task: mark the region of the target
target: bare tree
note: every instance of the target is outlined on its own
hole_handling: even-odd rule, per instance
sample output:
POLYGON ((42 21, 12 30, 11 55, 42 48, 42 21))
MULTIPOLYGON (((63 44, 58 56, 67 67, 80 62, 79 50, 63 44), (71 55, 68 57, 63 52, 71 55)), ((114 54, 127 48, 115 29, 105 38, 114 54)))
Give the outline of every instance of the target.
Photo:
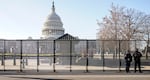
MULTIPOLYGON (((114 6, 112 3, 110 11, 109 10, 110 14, 110 15, 104 17, 102 21, 103 22, 99 22, 98 20, 98 26, 99 24, 100 28, 99 32, 97 36, 99 37, 99 39, 103 40, 127 40, 123 42, 120 44, 125 45, 121 48, 124 49, 130 49, 132 42, 131 44, 130 40, 139 40, 143 39, 144 36, 145 38, 145 34, 141 33, 141 31, 145 31, 144 32, 146 31, 142 29, 146 26, 145 25, 149 26, 150 24, 149 24, 145 21, 150 21, 148 16, 144 13, 134 9, 129 8, 131 9, 129 9, 124 7, 114 6)), ((112 41, 113 42, 109 41, 107 45, 107 47, 111 48, 118 45, 117 42, 117 41, 116 42, 112 41)), ((147 29, 146 29, 146 30, 150 31, 147 29)), ((148 41, 149 43, 149 40, 148 41)))
POLYGON ((146 55, 146 59, 148 59, 148 54, 150 51, 149 42, 150 44, 149 40, 150 38, 149 34, 150 36, 150 15, 145 15, 144 23, 143 26, 145 27, 142 28, 141 33, 143 34, 143 38, 146 43, 145 49, 144 50, 146 55))

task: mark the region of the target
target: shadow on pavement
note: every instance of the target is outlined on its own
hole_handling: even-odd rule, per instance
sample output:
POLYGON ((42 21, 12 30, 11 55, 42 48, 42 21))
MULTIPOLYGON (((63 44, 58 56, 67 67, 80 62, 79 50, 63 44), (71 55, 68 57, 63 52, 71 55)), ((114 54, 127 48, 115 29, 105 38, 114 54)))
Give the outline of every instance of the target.
MULTIPOLYGON (((132 69, 130 73, 126 73, 124 70, 120 71, 112 70, 103 71, 97 70, 91 70, 87 72, 85 71, 74 71, 70 72, 62 71, 51 72, 47 71, 40 71, 38 72, 34 71, 30 70, 32 71, 25 71, 21 72, 17 71, 0 71, 0 75, 149 75, 150 74, 150 70, 143 70, 143 73, 138 73, 140 72, 134 73, 134 72, 132 69)), ((45 78, 44 80, 46 80, 45 78)))
POLYGON ((41 78, 29 77, 9 77, 12 78, 16 78, 25 79, 29 79, 42 80, 72 80, 70 79, 53 79, 45 78, 41 78))

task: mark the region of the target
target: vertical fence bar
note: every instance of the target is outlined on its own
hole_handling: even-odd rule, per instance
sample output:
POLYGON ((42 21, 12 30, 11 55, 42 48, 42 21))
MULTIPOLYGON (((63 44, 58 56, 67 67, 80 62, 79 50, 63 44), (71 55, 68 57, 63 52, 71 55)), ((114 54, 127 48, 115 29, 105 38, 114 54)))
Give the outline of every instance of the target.
POLYGON ((149 50, 149 39, 148 41, 146 49, 147 47, 147 49, 145 57, 146 57, 146 60, 148 60, 148 56, 149 50))
POLYGON ((88 61, 89 63, 88 58, 88 40, 86 40, 86 72, 88 72, 88 61))
POLYGON ((136 43, 136 39, 135 41, 135 51, 137 47, 136 43))
POLYGON ((22 72, 22 66, 23 68, 22 63, 23 63, 22 58, 22 40, 20 40, 20 72, 22 72))
POLYGON ((39 60, 39 41, 37 39, 37 72, 39 72, 39 63, 40 65, 39 60))
POLYGON ((6 47, 6 41, 4 39, 4 46, 3 59, 3 63, 2 63, 4 67, 3 66, 3 71, 5 71, 5 59, 6 47))
POLYGON ((72 40, 70 40, 70 72, 72 72, 72 40))
POLYGON ((3 60, 4 52, 4 39, 3 42, 3 49, 2 47, 3 51, 1 57, 2 61, 1 59, 1 65, 4 65, 4 58, 3 60))
POLYGON ((115 40, 116 42, 116 50, 115 54, 116 53, 115 57, 117 60, 118 55, 117 57, 118 54, 117 49, 117 40, 115 40))
POLYGON ((104 49, 105 51, 104 46, 104 39, 102 42, 102 48, 103 46, 102 50, 103 48, 102 52, 103 51, 101 55, 102 55, 102 60, 103 58, 102 62, 103 60, 102 64, 103 62, 102 66, 103 64, 103 73, 105 70, 105 62, 104 53, 105 53, 104 49))
POLYGON ((1 65, 4 65, 4 40, 3 43, 3 51, 1 57, 2 58, 1 65))
POLYGON ((119 39, 119 71, 121 71, 121 63, 120 52, 120 45, 121 41, 119 39))
POLYGON ((56 43, 54 39, 53 46, 53 72, 56 72, 55 67, 55 61, 56 63, 55 59, 56 61, 55 56, 56 58, 55 53, 55 43, 56 43))
POLYGON ((150 59, 149 58, 149 41, 150 43, 149 38, 150 40, 149 35, 150 35, 148 31, 148 38, 147 49, 146 56, 146 60, 150 59))

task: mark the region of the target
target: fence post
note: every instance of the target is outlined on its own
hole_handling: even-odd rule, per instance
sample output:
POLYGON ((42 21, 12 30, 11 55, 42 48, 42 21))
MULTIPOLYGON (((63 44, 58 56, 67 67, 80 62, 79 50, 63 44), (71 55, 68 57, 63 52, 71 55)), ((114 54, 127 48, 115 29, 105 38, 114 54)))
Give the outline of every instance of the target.
POLYGON ((20 40, 20 72, 22 72, 22 62, 23 64, 22 59, 22 40, 20 40))
POLYGON ((70 40, 70 72, 72 72, 72 40, 70 40))
POLYGON ((4 39, 4 43, 3 46, 4 44, 4 49, 3 53, 2 57, 3 55, 2 60, 2 64, 4 67, 3 66, 3 71, 5 71, 5 59, 6 47, 6 41, 4 39))
POLYGON ((39 41, 37 39, 37 72, 39 72, 39 63, 40 65, 39 60, 39 41))
POLYGON ((55 67, 56 60, 55 62, 56 59, 54 58, 56 57, 55 54, 55 41, 54 39, 53 46, 53 72, 56 72, 55 67))
POLYGON ((88 70, 88 40, 86 40, 86 72, 90 72, 88 70))
POLYGON ((135 41, 135 51, 137 47, 136 43, 136 39, 135 41))
POLYGON ((105 71, 105 67, 104 69, 105 65, 105 61, 104 54, 105 53, 104 49, 105 51, 104 46, 104 41, 103 39, 102 44, 103 50, 101 51, 103 51, 101 55, 102 55, 102 60, 103 58, 102 62, 103 60, 103 73, 105 71))
POLYGON ((120 48, 121 46, 120 45, 121 41, 119 39, 119 71, 121 71, 121 63, 120 52, 120 48))

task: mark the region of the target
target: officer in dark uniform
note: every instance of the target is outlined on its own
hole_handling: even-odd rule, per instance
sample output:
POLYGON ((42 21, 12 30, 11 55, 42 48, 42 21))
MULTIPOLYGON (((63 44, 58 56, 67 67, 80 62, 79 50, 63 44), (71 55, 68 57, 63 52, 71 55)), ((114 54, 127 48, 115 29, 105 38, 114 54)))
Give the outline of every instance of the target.
POLYGON ((134 68, 134 72, 136 72, 136 70, 137 66, 138 66, 140 74, 141 72, 142 74, 141 67, 141 59, 142 55, 141 52, 137 51, 139 50, 137 48, 133 55, 134 59, 134 64, 135 62, 134 68))
POLYGON ((127 74, 130 70, 130 65, 132 61, 132 57, 129 49, 125 55, 126 68, 126 70, 127 74))

